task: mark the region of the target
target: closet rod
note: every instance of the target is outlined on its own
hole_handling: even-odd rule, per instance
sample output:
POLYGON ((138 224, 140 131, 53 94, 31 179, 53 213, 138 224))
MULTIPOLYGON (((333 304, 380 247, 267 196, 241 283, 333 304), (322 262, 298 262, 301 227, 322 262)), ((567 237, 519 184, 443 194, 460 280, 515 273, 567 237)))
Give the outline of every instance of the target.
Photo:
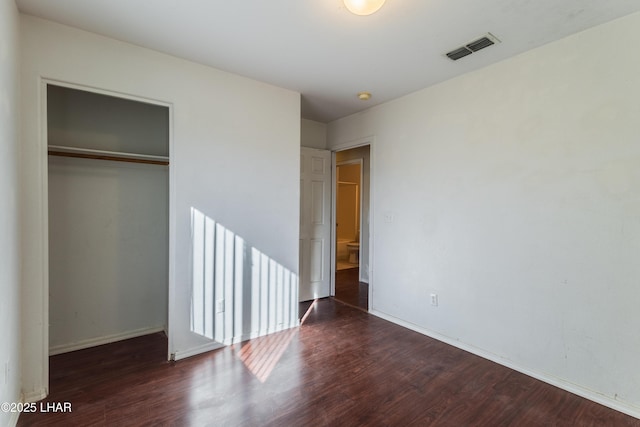
POLYGON ((48 148, 48 154, 54 156, 103 160, 136 163, 159 165, 169 166, 169 161, 167 157, 127 153, 113 152, 98 150, 86 149, 71 147, 58 146, 50 145, 48 148))

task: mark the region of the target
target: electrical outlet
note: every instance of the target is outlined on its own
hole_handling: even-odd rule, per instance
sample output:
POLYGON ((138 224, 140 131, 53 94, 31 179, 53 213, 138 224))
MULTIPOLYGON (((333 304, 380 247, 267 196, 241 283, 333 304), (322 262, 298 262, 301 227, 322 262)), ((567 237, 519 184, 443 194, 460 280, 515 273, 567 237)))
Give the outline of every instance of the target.
POLYGON ((384 215, 384 222, 387 223, 392 223, 394 220, 394 214, 391 212, 385 212, 384 215))
POLYGON ((216 301, 216 313, 221 313, 225 311, 225 308, 224 299, 221 299, 216 301))
POLYGON ((438 306, 438 295, 433 293, 430 296, 431 305, 434 306, 438 306))

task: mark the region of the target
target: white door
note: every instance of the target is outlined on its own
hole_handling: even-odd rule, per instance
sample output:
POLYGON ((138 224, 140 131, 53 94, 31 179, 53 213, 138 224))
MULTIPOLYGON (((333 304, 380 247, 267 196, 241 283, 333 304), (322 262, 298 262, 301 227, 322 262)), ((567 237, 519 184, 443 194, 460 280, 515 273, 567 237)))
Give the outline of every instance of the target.
POLYGON ((317 298, 328 297, 330 293, 330 255, 331 211, 330 207, 331 177, 331 151, 301 147, 301 168, 300 199, 301 203, 300 218, 300 263, 299 267, 300 277, 299 300, 305 301, 317 298))

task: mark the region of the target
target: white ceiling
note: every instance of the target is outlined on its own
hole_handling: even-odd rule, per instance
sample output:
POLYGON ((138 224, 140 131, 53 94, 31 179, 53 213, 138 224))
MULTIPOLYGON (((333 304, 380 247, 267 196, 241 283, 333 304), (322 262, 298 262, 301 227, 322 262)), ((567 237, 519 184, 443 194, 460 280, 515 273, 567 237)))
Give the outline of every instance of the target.
POLYGON ((348 12, 340 0, 15 0, 22 13, 34 15, 166 53, 296 91, 302 93, 302 117, 322 122, 328 122, 509 57, 576 32, 640 10, 640 0, 390 0, 379 11, 368 17, 355 16, 348 12), (503 42, 454 62, 445 57, 445 53, 483 35, 490 31, 503 42), (356 94, 360 91, 369 91, 374 95, 369 102, 358 101, 356 94))

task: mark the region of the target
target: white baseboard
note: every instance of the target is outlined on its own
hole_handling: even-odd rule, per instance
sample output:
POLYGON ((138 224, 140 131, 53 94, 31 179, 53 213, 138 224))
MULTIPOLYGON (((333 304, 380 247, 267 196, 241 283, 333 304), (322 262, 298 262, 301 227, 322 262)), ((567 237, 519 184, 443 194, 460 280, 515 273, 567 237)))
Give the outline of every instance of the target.
POLYGON ((39 401, 47 397, 48 393, 48 389, 44 388, 41 388, 43 389, 32 391, 27 393, 23 393, 23 394, 22 398, 24 403, 30 403, 39 401))
POLYGON ((243 342, 249 340, 266 336, 275 333, 281 332, 295 328, 300 327, 300 321, 298 320, 290 325, 258 332, 254 332, 242 335, 238 337, 234 337, 229 343, 228 345, 243 342))
POLYGON ((216 341, 208 343, 186 350, 182 351, 176 351, 172 353, 171 360, 177 361, 186 358, 201 354, 206 352, 215 350, 220 348, 225 347, 225 345, 216 341))
POLYGON ((11 427, 15 427, 17 424, 20 413, 18 412, 13 412, 10 417, 9 420, 8 426, 11 427))
MULTIPOLYGON (((44 389, 34 391, 27 393, 22 393, 20 397, 20 403, 31 403, 39 401, 45 398, 48 394, 47 388, 42 388, 44 389)), ((15 427, 19 421, 20 412, 14 412, 9 419, 7 426, 10 427, 15 427)))
POLYGON ((585 388, 567 381, 547 374, 534 371, 519 365, 510 360, 476 347, 461 342, 444 335, 402 320, 377 310, 370 310, 371 314, 401 326, 476 355, 544 382, 579 396, 603 405, 615 410, 636 418, 640 419, 640 408, 632 404, 615 399, 585 388))
POLYGON ((165 326, 159 326, 161 327, 143 328, 95 338, 88 339, 71 343, 58 345, 50 347, 49 352, 50 356, 78 350, 92 347, 141 336, 155 333, 165 331, 165 326))
POLYGON ((279 327, 274 329, 265 330, 258 332, 254 332, 227 339, 222 342, 213 341, 184 351, 177 351, 172 354, 171 360, 177 361, 189 357, 224 347, 256 338, 298 327, 300 323, 298 319, 292 325, 279 327))

